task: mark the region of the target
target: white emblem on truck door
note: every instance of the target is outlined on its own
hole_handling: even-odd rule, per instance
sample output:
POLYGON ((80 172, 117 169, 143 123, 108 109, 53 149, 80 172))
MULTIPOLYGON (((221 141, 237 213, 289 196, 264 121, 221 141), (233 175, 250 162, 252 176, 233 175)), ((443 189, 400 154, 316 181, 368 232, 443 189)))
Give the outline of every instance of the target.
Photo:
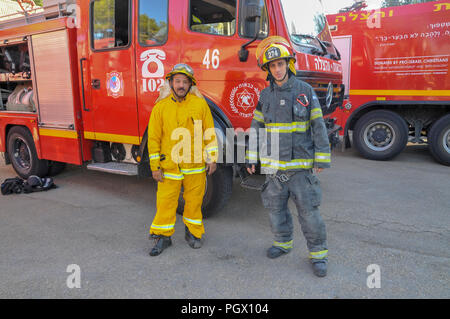
POLYGON ((147 78, 159 78, 164 76, 164 66, 161 60, 166 60, 166 55, 164 51, 157 49, 152 49, 143 52, 140 57, 141 61, 145 61, 142 67, 142 77, 147 78), (151 62, 156 64, 156 68, 154 71, 150 71, 150 66, 151 62))
POLYGON ((164 65, 162 61, 166 59, 166 55, 164 51, 157 49, 151 49, 143 52, 140 56, 140 60, 144 62, 142 66, 142 76, 143 92, 152 92, 159 91, 160 87, 164 84, 164 65))

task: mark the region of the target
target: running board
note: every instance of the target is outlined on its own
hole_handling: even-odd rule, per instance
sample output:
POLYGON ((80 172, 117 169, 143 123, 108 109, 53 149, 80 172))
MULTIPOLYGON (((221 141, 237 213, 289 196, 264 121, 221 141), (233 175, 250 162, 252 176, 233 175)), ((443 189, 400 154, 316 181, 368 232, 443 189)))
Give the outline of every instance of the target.
POLYGON ((131 176, 137 176, 138 174, 138 167, 136 164, 126 163, 110 162, 106 162, 108 163, 91 163, 87 165, 87 169, 92 170, 105 172, 115 174, 131 176))

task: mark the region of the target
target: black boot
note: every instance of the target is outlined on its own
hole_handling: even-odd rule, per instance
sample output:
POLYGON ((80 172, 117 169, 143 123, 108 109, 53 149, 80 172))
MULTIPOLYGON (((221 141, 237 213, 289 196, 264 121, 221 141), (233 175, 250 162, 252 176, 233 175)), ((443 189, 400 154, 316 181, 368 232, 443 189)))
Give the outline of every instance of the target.
POLYGON ((280 248, 273 246, 267 250, 267 257, 273 259, 281 256, 288 253, 291 250, 288 250, 286 251, 280 248))
POLYGON ((172 237, 168 237, 160 235, 151 235, 150 238, 155 240, 155 244, 151 251, 150 252, 150 256, 157 256, 161 254, 163 250, 172 245, 171 238, 172 237))
POLYGON ((189 230, 187 226, 185 226, 185 238, 191 248, 196 249, 201 248, 202 246, 202 242, 201 238, 196 238, 189 230))
POLYGON ((327 274, 327 262, 323 261, 319 262, 316 262, 312 263, 313 271, 316 276, 321 277, 325 277, 327 274))

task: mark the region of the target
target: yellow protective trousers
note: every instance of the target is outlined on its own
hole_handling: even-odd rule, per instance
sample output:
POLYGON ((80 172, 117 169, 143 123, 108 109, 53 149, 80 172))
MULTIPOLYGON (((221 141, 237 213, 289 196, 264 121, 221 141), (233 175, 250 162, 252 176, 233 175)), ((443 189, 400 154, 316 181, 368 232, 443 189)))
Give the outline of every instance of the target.
POLYGON ((185 174, 182 179, 178 180, 164 178, 163 182, 158 182, 157 197, 157 211, 150 229, 150 234, 167 236, 171 236, 175 232, 176 213, 181 186, 183 186, 183 197, 185 202, 183 216, 183 221, 193 235, 197 238, 201 238, 204 232, 204 225, 203 225, 201 208, 205 192, 206 182, 206 172, 192 174, 185 174))

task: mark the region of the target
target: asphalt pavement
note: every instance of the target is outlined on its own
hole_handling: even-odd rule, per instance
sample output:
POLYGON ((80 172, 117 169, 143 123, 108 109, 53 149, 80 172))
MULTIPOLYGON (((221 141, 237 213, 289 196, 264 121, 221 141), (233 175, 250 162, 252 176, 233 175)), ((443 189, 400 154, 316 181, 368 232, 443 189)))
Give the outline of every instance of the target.
MULTIPOLYGON (((0 196, 0 298, 259 298, 450 298, 450 168, 437 163, 432 159, 425 146, 408 146, 406 150, 394 160, 383 162, 364 160, 352 150, 333 152, 332 167, 319 175, 323 191, 321 210, 327 228, 329 251, 329 266, 327 278, 318 278, 313 275, 305 242, 296 217, 294 247, 291 253, 274 260, 266 258, 266 250, 273 242, 267 213, 262 206, 258 192, 241 188, 236 178, 231 199, 225 209, 204 221, 206 230, 204 246, 197 250, 191 249, 184 239, 184 225, 178 215, 172 246, 157 257, 148 256, 152 243, 148 239, 148 231, 155 213, 156 184, 151 180, 90 171, 82 167, 70 166, 54 179, 58 188, 46 192, 0 196)), ((0 165, 0 180, 16 176, 11 166, 0 165)), ((296 216, 295 206, 290 201, 289 208, 296 216)))

